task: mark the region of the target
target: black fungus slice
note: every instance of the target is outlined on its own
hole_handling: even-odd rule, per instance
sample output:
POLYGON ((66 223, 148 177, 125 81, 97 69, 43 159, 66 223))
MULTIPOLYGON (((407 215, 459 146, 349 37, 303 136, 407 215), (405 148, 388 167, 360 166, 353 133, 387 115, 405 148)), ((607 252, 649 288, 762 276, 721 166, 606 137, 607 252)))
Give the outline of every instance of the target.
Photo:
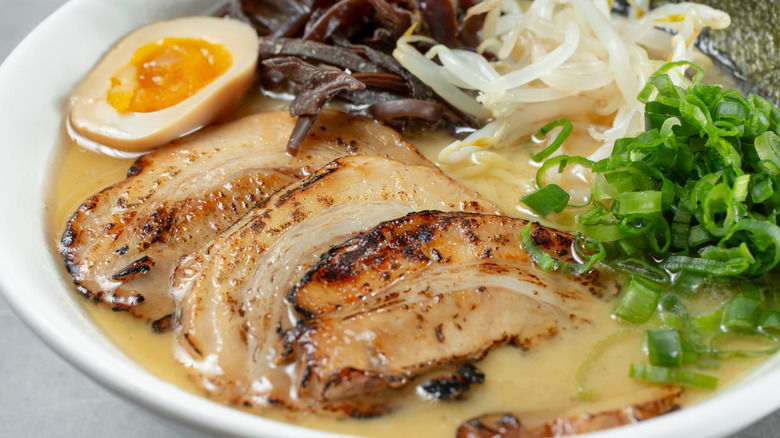
POLYGON ((398 99, 375 103, 368 109, 371 116, 381 121, 395 118, 408 117, 412 117, 429 121, 434 122, 440 119, 443 113, 443 108, 441 104, 435 102, 417 99, 410 99, 398 99))
POLYGON ((419 34, 430 36, 447 46, 473 50, 478 43, 477 33, 484 20, 483 14, 466 18, 467 11, 477 0, 232 0, 226 14, 252 24, 260 36, 259 53, 261 58, 259 80, 262 91, 272 95, 301 92, 308 94, 293 101, 294 106, 307 109, 291 109, 291 113, 299 117, 287 150, 294 155, 325 102, 335 97, 345 104, 342 108, 352 113, 372 116, 404 134, 418 133, 442 126, 459 138, 479 127, 481 122, 463 113, 438 96, 432 89, 402 67, 392 56, 398 38, 411 29, 419 34), (312 88, 311 78, 297 82, 286 74, 269 67, 271 59, 284 59, 294 57, 318 66, 314 69, 335 67, 356 81, 329 76, 312 88), (281 88, 288 79, 302 86, 292 89, 281 88), (312 105, 319 109, 311 112, 312 105))
POLYGON ((341 91, 356 91, 366 89, 364 84, 338 68, 330 66, 315 66, 295 57, 287 57, 264 60, 263 64, 267 69, 279 71, 287 79, 301 86, 301 90, 297 94, 290 106, 290 114, 298 117, 291 136, 287 145, 287 151, 291 156, 296 156, 303 141, 308 134, 322 108, 328 100, 341 91))
POLYGON ((457 31, 458 26, 455 5, 449 0, 426 0, 423 4, 423 16, 426 22, 431 37, 443 44, 449 47, 457 47, 457 31))
POLYGON ((346 48, 320 42, 293 38, 278 38, 260 37, 259 42, 259 53, 261 58, 286 57, 296 57, 311 61, 323 63, 343 69, 348 69, 354 72, 375 73, 384 73, 388 72, 372 60, 366 58, 346 48))

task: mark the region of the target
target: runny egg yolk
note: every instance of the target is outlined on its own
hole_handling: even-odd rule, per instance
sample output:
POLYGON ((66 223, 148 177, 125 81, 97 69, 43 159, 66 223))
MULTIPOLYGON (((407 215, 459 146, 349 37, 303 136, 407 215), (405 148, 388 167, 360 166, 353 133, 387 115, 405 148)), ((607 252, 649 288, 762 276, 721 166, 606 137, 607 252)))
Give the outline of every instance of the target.
POLYGON ((196 93, 228 70, 232 64, 232 54, 222 45, 210 43, 202 39, 184 38, 164 38, 137 48, 128 64, 118 68, 110 79, 112 85, 107 94, 107 102, 120 113, 129 112, 148 113, 164 109, 179 103, 196 93))

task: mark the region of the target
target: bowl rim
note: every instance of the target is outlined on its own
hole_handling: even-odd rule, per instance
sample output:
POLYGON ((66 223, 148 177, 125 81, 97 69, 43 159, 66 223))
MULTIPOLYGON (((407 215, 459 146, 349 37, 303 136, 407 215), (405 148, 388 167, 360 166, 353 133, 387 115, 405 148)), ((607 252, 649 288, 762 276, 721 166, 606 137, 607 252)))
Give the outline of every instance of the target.
MULTIPOLYGON (((70 0, 38 25, 9 55, 0 67, 0 140, 2 145, 24 145, 9 151, 9 160, 15 167, 8 172, 0 172, 0 182, 16 189, 0 192, 0 204, 12 207, 10 211, 34 211, 32 215, 0 214, 0 229, 19 231, 0 233, 0 291, 16 314, 54 351, 86 375, 111 391, 155 414, 202 432, 243 436, 293 436, 319 438, 348 436, 305 428, 260 417, 221 405, 185 391, 152 375, 130 360, 93 327, 86 316, 78 310, 78 298, 68 286, 55 262, 58 258, 47 239, 45 198, 47 169, 55 164, 53 147, 61 125, 62 93, 66 84, 73 85, 88 66, 84 59, 96 61, 95 54, 107 50, 107 45, 88 40, 93 33, 110 34, 103 41, 112 41, 154 17, 171 18, 181 11, 206 10, 213 2, 206 0, 171 0, 164 2, 149 0, 70 0), (85 50, 61 78, 46 83, 47 76, 54 61, 69 63, 68 43, 85 50), (126 14, 120 25, 110 26, 104 23, 85 30, 87 17, 104 16, 116 17, 126 14), (19 81, 42 85, 30 95, 23 94, 19 81), (32 165, 31 153, 45 157, 45 165, 32 165), (29 250, 21 254, 14 251, 27 243, 29 250), (55 298, 53 303, 41 302, 46 298, 55 298), (38 272, 42 266, 42 275, 28 275, 38 272)), ((780 385, 780 353, 770 358, 755 370, 716 396, 683 410, 637 424, 583 435, 592 438, 679 436, 726 436, 746 426, 780 407, 780 394, 762 390, 780 385)))

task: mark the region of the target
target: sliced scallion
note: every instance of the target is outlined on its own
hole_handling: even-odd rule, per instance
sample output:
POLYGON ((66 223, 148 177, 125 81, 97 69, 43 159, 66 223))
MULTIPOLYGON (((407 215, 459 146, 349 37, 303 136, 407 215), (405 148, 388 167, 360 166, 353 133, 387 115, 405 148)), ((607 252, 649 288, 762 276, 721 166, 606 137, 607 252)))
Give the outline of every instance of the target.
POLYGON ((543 126, 535 135, 536 138, 543 138, 553 129, 558 127, 562 128, 560 132, 553 141, 553 142, 540 152, 531 156, 532 160, 539 162, 546 158, 557 150, 571 133, 573 129, 571 122, 567 118, 562 118, 550 122, 543 126))
POLYGON ((569 203, 570 195, 564 190, 556 184, 549 184, 536 191, 528 194, 520 198, 520 201, 524 203, 533 211, 543 217, 545 217, 553 211, 559 213, 563 211, 569 203))
POLYGON ((764 330, 780 331, 780 311, 772 310, 763 310, 759 319, 759 326, 764 330))
POLYGON ((613 314, 622 319, 637 324, 645 323, 655 311, 660 298, 661 290, 659 286, 640 276, 634 276, 631 280, 623 298, 613 314))
MULTIPOLYGON (((711 377, 678 369, 682 365, 714 366, 722 358, 768 354, 780 349, 780 341, 773 336, 780 332, 780 302, 761 288, 773 281, 766 278, 780 263, 780 109, 758 95, 741 96, 739 91, 701 83, 703 70, 685 61, 665 64, 652 75, 637 97, 645 106, 645 132, 615 141, 611 155, 594 163, 583 157, 560 155, 544 160, 535 178, 541 189, 546 172, 576 164, 589 168, 593 175, 589 208, 578 216, 578 224, 586 239, 602 243, 599 254, 606 253, 605 264, 632 278, 614 315, 635 324, 653 324, 656 329, 647 333, 650 365, 632 365, 632 376, 649 381, 713 388, 718 381, 711 377), (707 291, 707 283, 740 285, 741 295, 705 315, 690 316, 681 300, 696 291, 707 291), (755 350, 732 349, 734 337, 759 339, 755 350), (697 69, 687 88, 679 84, 686 68, 697 69)), ((539 249, 524 243, 537 265, 564 272, 568 270, 539 249)), ((552 144, 534 158, 547 158, 559 147, 552 144)), ((541 136, 563 123, 555 120, 541 136)))
POLYGON ((668 367, 680 367, 683 363, 683 350, 679 334, 676 328, 664 330, 648 330, 646 333, 646 340, 647 344, 649 361, 653 365, 668 367))
POLYGON ((639 364, 633 363, 630 368, 629 376, 633 378, 650 382, 668 384, 676 384, 684 386, 713 390, 717 387, 718 379, 714 377, 680 369, 650 365, 639 364))
POLYGON ((662 193, 659 191, 643 191, 639 192, 631 192, 623 193, 616 199, 619 203, 618 213, 631 214, 643 214, 661 212, 661 207, 662 193))
POLYGON ((736 297, 727 304, 724 308, 722 326, 728 330, 737 330, 741 331, 750 330, 755 330, 759 323, 759 319, 761 315, 761 309, 759 303, 754 300, 742 297, 736 297))
POLYGON ((577 387, 577 395, 580 400, 591 400, 596 394, 596 390, 586 384, 586 378, 592 367, 594 362, 600 357, 609 346, 618 340, 629 335, 637 335, 641 333, 637 330, 633 329, 626 329, 613 333, 598 341, 591 349, 586 358, 579 366, 575 374, 575 379, 577 387))

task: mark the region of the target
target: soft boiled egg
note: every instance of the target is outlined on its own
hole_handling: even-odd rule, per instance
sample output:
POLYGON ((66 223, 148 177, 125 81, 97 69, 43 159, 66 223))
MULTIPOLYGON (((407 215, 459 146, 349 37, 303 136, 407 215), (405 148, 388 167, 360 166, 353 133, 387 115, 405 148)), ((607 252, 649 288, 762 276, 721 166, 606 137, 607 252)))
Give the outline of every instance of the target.
POLYGON ((68 130, 77 143, 106 152, 105 147, 132 153, 142 153, 156 148, 205 125, 232 107, 253 82, 258 54, 258 36, 252 27, 239 21, 213 17, 188 17, 148 25, 129 34, 104 56, 73 92, 69 101, 68 130))

